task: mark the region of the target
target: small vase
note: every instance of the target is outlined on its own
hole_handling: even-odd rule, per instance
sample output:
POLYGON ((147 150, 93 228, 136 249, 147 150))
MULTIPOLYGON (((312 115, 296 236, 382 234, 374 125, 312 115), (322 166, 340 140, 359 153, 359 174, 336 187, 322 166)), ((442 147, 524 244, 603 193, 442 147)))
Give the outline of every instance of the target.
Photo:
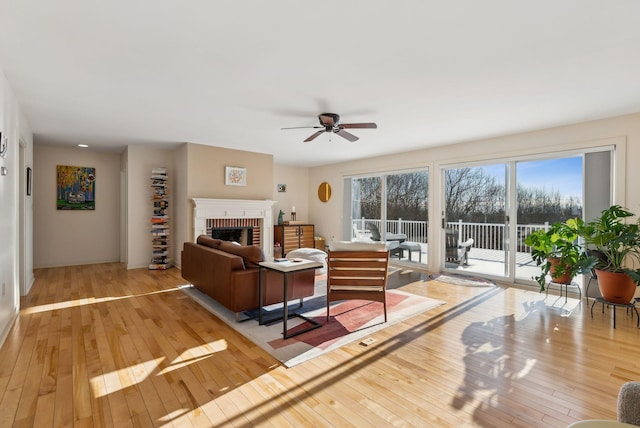
POLYGON ((630 303, 635 293, 636 285, 633 281, 630 276, 624 273, 605 271, 596 269, 596 273, 598 281, 599 288, 603 298, 608 302, 622 304, 626 304, 630 303))

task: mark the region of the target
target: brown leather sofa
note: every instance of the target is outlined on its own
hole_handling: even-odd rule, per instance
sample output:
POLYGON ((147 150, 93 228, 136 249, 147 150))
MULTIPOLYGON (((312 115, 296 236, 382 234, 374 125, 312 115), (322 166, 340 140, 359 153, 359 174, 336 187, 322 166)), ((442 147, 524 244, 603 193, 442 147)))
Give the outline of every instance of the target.
MULTIPOLYGON (((196 243, 190 242, 185 242, 181 256, 182 268, 182 276, 197 288, 217 301, 227 308, 236 313, 236 320, 241 312, 258 308, 259 271, 258 262, 265 260, 261 249, 256 246, 243 246, 202 235, 197 238, 196 243)), ((300 299, 314 295, 314 270, 288 274, 288 300, 300 299)), ((264 286, 263 305, 283 302, 283 275, 277 272, 264 270, 263 275, 264 286)))

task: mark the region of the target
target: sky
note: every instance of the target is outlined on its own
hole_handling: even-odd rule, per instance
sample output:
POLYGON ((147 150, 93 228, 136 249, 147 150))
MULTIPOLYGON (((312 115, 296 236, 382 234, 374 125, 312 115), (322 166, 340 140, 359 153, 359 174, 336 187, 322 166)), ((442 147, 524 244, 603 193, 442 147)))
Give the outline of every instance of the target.
MULTIPOLYGON (((519 161, 516 166, 517 176, 517 181, 521 186, 536 188, 543 188, 551 193, 557 191, 561 193, 564 197, 573 196, 582 199, 582 186, 583 160, 582 156, 569 157, 529 161, 519 161)), ((482 167, 486 172, 495 177, 501 182, 504 182, 504 164, 490 165, 482 167)))

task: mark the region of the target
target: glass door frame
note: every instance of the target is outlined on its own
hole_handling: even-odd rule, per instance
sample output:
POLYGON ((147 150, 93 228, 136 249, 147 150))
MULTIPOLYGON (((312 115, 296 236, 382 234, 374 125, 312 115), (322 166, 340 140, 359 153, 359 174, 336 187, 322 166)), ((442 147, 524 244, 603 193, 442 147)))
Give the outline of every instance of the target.
MULTIPOLYGON (((504 192, 505 216, 503 219, 504 226, 502 240, 504 248, 503 266, 503 276, 492 275, 481 272, 471 271, 467 273, 480 274, 487 276, 494 277, 499 280, 512 282, 510 262, 509 243, 508 237, 513 235, 509 219, 513 218, 511 212, 512 203, 509 190, 512 186, 511 179, 511 171, 513 167, 510 161, 505 159, 485 159, 487 160, 442 165, 440 166, 441 192, 441 222, 439 231, 441 238, 440 246, 437 252, 442 255, 446 253, 446 244, 445 229, 447 221, 446 214, 446 171, 451 169, 472 168, 480 168, 488 166, 504 166, 504 176, 500 184, 504 184, 504 192)), ((457 273, 462 273, 457 269, 446 267, 446 259, 444 256, 439 259, 439 269, 444 272, 457 273)), ((515 263, 515 254, 512 259, 515 263)))
MULTIPOLYGON (((535 286, 535 282, 516 277, 516 251, 508 251, 512 248, 517 249, 517 246, 512 243, 510 237, 517 237, 517 190, 517 173, 516 166, 518 162, 559 158, 571 156, 584 156, 589 153, 611 151, 611 169, 610 173, 611 185, 610 193, 611 203, 617 203, 624 206, 625 176, 625 164, 626 146, 616 139, 608 139, 609 144, 603 144, 603 140, 582 146, 577 146, 553 151, 501 158, 490 158, 466 162, 444 163, 437 166, 441 183, 440 187, 441 227, 439 228, 440 244, 437 252, 440 256, 437 264, 440 271, 455 273, 456 269, 446 268, 444 253, 444 230, 446 199, 445 185, 446 185, 445 173, 447 169, 471 167, 480 167, 490 165, 505 164, 506 173, 505 192, 506 190, 505 211, 509 217, 505 219, 507 226, 505 230, 507 234, 505 238, 505 275, 500 277, 482 274, 504 282, 535 286), (616 140, 617 144, 611 142, 610 140, 616 140)), ((586 199, 585 178, 587 173, 583 162, 583 179, 582 194, 583 208, 587 203, 586 199)))
MULTIPOLYGON (((426 214, 424 231, 427 241, 423 243, 426 248, 428 248, 428 239, 430 230, 429 219, 430 202, 429 197, 432 167, 426 166, 413 168, 375 172, 368 174, 349 175, 344 177, 345 195, 349 194, 345 200, 345 207, 349 207, 344 212, 345 218, 348 218, 349 227, 343 222, 344 237, 349 236, 354 240, 353 225, 356 220, 353 216, 353 202, 354 198, 353 189, 353 181, 370 178, 376 178, 380 179, 381 202, 379 219, 381 226, 379 231, 382 239, 384 241, 388 232, 386 227, 389 220, 387 215, 388 211, 388 197, 389 193, 388 184, 388 177, 393 176, 398 176, 415 173, 424 174, 426 179, 426 187, 424 191, 426 195, 426 214)), ((429 260, 427 249, 425 253, 421 251, 421 255, 418 257, 419 263, 410 264, 415 267, 417 265, 426 268, 429 260), (422 254, 427 254, 423 258, 422 254)), ((405 261, 394 257, 391 261, 395 263, 405 263, 405 261)))

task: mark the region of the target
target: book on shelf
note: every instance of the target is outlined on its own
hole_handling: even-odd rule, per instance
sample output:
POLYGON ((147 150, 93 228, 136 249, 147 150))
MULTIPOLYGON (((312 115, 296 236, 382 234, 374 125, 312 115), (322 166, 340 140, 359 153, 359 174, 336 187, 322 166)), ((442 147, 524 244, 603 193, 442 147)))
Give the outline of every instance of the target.
POLYGON ((148 269, 151 270, 165 270, 171 268, 171 265, 168 263, 150 263, 148 269))
POLYGON ((154 167, 151 172, 151 191, 152 213, 150 221, 151 246, 152 246, 150 262, 148 266, 149 270, 162 270, 170 268, 172 266, 168 258, 169 254, 169 219, 168 210, 169 206, 168 195, 169 188, 168 183, 167 169, 163 167, 154 167))

